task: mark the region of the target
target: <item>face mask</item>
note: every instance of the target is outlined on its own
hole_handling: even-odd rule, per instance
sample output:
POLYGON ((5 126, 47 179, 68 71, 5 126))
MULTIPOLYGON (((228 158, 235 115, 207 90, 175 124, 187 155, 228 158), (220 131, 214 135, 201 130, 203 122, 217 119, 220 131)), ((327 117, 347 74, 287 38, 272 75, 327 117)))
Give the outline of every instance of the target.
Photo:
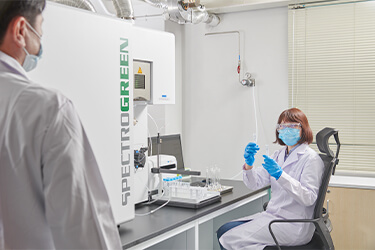
MULTIPOLYGON (((36 68, 38 61, 41 59, 42 51, 43 53, 42 44, 41 42, 40 45, 39 53, 36 55, 29 54, 25 47, 23 48, 26 54, 25 60, 23 64, 24 65, 22 65, 26 72, 28 72, 36 68)), ((27 22, 26 23, 29 27, 37 36, 41 41, 41 37, 31 25, 27 22)))
POLYGON ((301 139, 299 133, 300 135, 300 130, 295 128, 286 128, 279 131, 279 136, 278 136, 285 144, 289 146, 293 146, 297 144, 300 139, 301 139))
POLYGON ((28 72, 36 68, 38 62, 41 58, 42 52, 42 45, 40 45, 40 49, 38 55, 33 55, 29 54, 27 50, 24 48, 23 48, 26 54, 26 56, 25 60, 23 64, 23 68, 24 68, 26 72, 28 72))

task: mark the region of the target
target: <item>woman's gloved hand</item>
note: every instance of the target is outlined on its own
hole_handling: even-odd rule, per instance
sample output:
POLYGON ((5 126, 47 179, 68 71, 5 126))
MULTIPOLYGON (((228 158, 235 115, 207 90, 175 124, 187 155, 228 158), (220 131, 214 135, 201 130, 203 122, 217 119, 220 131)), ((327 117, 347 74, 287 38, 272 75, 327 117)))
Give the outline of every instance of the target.
POLYGON ((246 146, 244 156, 246 164, 250 166, 254 166, 253 165, 255 159, 255 155, 259 149, 259 147, 256 143, 252 142, 251 142, 246 146))
POLYGON ((276 161, 269 157, 270 156, 264 155, 263 154, 264 160, 264 164, 262 164, 265 169, 267 170, 269 174, 277 180, 278 180, 281 175, 283 171, 276 161))

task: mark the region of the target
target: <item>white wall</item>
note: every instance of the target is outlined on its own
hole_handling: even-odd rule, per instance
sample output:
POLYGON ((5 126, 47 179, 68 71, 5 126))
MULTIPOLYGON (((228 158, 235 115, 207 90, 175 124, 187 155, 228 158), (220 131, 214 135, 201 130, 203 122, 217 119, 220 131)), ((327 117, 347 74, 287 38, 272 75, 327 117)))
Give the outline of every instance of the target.
MULTIPOLYGON (((262 147, 255 164, 259 166, 262 162, 261 155, 265 153, 264 145, 269 144, 271 153, 279 147, 272 143, 275 139, 274 131, 279 113, 288 107, 287 32, 287 7, 224 14, 220 15, 221 22, 216 28, 211 28, 204 24, 192 25, 180 25, 169 22, 165 23, 164 30, 174 33, 176 38, 176 105, 156 105, 149 107, 149 112, 155 119, 158 124, 161 134, 169 134, 178 133, 182 134, 185 166, 205 173, 206 168, 215 164, 220 164, 222 178, 230 178, 240 172, 243 162, 243 151, 247 143, 253 139, 253 134, 256 133, 252 93, 253 88, 247 88, 240 85, 236 71, 238 56, 238 41, 236 35, 205 36, 208 32, 241 31, 241 47, 242 73, 249 71, 256 80, 256 95, 258 126, 258 144, 262 147)), ((153 18, 160 25, 155 25, 151 19, 147 21, 136 21, 136 25, 152 28, 164 29, 160 24, 161 18, 153 18)), ((149 128, 151 135, 155 135, 157 131, 149 119, 149 128)), ((242 179, 241 174, 236 179, 242 179)))
MULTIPOLYGON (((247 143, 252 140, 255 132, 255 124, 252 92, 254 88, 247 88, 240 85, 236 71, 238 56, 238 39, 236 35, 204 36, 207 32, 237 31, 241 32, 243 72, 249 71, 257 81, 255 90, 258 109, 258 143, 261 147, 255 164, 260 165, 263 159, 261 155, 265 153, 264 145, 269 144, 271 153, 278 147, 272 143, 275 139, 274 131, 279 114, 288 107, 287 32, 287 7, 226 14, 220 16, 222 21, 216 28, 210 28, 204 24, 184 26, 182 76, 183 80, 182 91, 182 135, 185 166, 204 172, 206 168, 215 164, 220 164, 222 178, 230 178, 240 172, 243 164, 243 152, 247 143)), ((242 179, 240 174, 237 179, 242 179)))

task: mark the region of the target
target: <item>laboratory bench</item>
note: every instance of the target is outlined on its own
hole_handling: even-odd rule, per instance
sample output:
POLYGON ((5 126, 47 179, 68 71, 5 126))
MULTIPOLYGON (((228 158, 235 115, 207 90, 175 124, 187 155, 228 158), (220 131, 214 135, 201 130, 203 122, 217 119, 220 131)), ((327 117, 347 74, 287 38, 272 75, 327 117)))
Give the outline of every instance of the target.
POLYGON ((269 200, 269 186, 263 188, 258 190, 250 190, 244 185, 242 181, 230 180, 221 180, 221 184, 227 186, 233 186, 233 191, 223 194, 220 201, 198 209, 174 207, 166 206, 149 215, 139 216, 141 214, 146 214, 161 205, 150 205, 138 206, 134 212, 139 215, 132 220, 120 225, 119 231, 123 249, 219 249, 216 237, 216 230, 223 224, 231 220, 239 218, 262 211, 263 203, 269 200))
POLYGON ((375 249, 375 241, 374 237, 375 233, 375 218, 372 211, 375 204, 375 178, 368 177, 344 176, 334 175, 331 178, 326 196, 326 205, 333 228, 331 235, 336 249, 357 249, 366 250, 375 249))
POLYGON ((332 187, 350 188, 365 189, 375 189, 375 178, 371 177, 364 177, 348 176, 332 175, 330 181, 329 186, 332 187))

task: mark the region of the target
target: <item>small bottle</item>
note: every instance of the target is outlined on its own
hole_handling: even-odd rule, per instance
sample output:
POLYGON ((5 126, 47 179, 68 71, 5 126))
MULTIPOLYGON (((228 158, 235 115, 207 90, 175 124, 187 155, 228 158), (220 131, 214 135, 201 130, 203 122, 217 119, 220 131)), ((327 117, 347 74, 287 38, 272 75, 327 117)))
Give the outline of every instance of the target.
POLYGON ((169 178, 165 178, 163 179, 164 195, 167 197, 171 196, 170 195, 170 185, 169 178))

